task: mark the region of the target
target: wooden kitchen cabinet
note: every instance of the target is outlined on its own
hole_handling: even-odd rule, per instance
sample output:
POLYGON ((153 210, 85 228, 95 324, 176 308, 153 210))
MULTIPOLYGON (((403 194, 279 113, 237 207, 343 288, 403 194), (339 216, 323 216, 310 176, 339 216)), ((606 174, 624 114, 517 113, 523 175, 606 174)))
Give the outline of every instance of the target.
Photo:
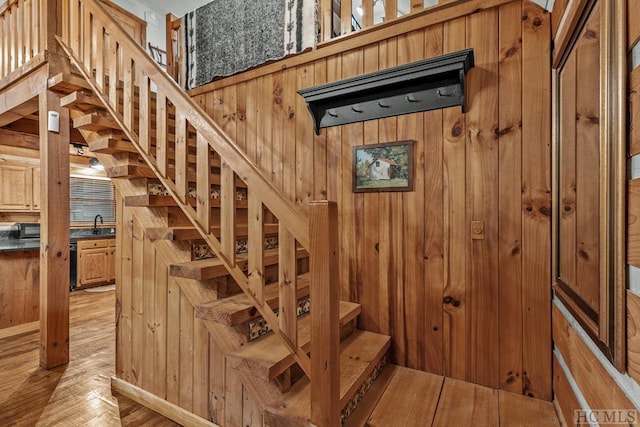
POLYGON ((7 162, 0 165, 0 211, 40 211, 40 168, 26 164, 7 162))
POLYGON ((113 282, 115 278, 115 239, 92 239, 78 241, 77 284, 78 289, 91 286, 107 284, 113 282))

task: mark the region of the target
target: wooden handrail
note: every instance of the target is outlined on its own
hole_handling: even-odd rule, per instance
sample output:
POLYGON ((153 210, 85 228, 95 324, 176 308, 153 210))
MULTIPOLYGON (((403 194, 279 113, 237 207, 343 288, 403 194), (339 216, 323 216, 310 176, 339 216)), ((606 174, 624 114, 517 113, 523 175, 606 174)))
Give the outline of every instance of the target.
POLYGON ((339 386, 334 379, 338 376, 339 327, 338 309, 339 287, 335 255, 327 252, 327 248, 337 248, 336 217, 335 204, 322 204, 323 209, 310 208, 317 219, 312 240, 309 221, 293 203, 281 193, 220 128, 148 55, 102 7, 96 0, 65 0, 63 10, 63 35, 56 37, 59 43, 140 154, 223 263, 229 272, 276 335, 280 337, 313 385, 318 380, 322 391, 331 395, 327 404, 328 395, 313 393, 317 420, 336 419, 339 386), (312 315, 333 322, 331 326, 319 328, 329 330, 329 335, 317 335, 313 349, 330 349, 331 359, 325 359, 324 350, 310 358, 297 341, 296 260, 294 255, 299 244, 311 253, 311 275, 319 280, 314 294, 319 304, 317 310, 311 309, 312 315), (280 255, 283 259, 279 266, 281 317, 277 316, 264 301, 265 263, 263 242, 265 208, 277 219, 281 241, 280 255), (248 275, 235 263, 236 195, 237 177, 246 183, 248 191, 249 238, 248 275), (214 159, 220 166, 220 218, 222 230, 220 240, 211 231, 212 218, 210 196, 212 181, 210 169, 214 159), (193 169, 195 169, 195 198, 192 192, 193 169), (195 162, 189 159, 192 151, 197 153, 195 162), (329 307, 329 317, 325 316, 324 306, 329 307), (335 372, 327 372, 328 365, 335 372))
POLYGON ((15 4, 16 4, 20 2, 20 0, 8 0, 10 1, 6 1, 1 5, 0 6, 0 15, 3 14, 15 4))

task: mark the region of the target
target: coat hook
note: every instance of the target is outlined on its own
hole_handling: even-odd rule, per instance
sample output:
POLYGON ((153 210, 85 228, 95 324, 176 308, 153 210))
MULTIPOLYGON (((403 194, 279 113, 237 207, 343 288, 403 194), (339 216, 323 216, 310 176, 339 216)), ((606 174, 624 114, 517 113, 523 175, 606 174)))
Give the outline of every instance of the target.
POLYGON ((354 112, 359 113, 363 113, 363 110, 359 109, 354 106, 351 107, 351 108, 354 112))
POLYGON ((446 93, 438 89, 437 91, 436 89, 436 94, 440 97, 446 97, 455 96, 454 94, 446 93))
POLYGON ((415 103, 420 102, 419 100, 413 97, 413 95, 409 95, 405 97, 408 102, 415 103))
POLYGON ((390 106, 382 103, 381 101, 377 101, 379 102, 377 103, 379 107, 384 108, 390 108, 390 106))
POLYGON ((339 117, 338 116, 338 114, 333 110, 327 110, 327 114, 335 118, 339 117))

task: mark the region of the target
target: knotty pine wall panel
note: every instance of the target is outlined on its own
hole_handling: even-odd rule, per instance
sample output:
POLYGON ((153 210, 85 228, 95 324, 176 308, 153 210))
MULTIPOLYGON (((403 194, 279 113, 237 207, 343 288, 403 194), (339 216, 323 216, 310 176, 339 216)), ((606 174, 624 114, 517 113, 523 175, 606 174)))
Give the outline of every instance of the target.
POLYGON ((310 200, 327 198, 338 202, 340 237, 340 268, 343 297, 363 304, 359 327, 392 335, 393 358, 399 364, 543 398, 551 399, 550 248, 550 100, 549 55, 551 31, 550 16, 539 7, 526 1, 516 1, 407 33, 400 29, 390 38, 268 74, 220 82, 208 91, 193 96, 264 172, 292 200, 305 209, 310 200), (476 63, 467 80, 468 113, 462 114, 459 107, 328 128, 315 137, 310 116, 296 90, 331 81, 464 49, 474 47, 476 63), (352 193, 352 147, 401 140, 415 139, 415 191, 404 193, 352 193), (471 221, 482 221, 485 229, 484 240, 471 240, 471 221))
POLYGON ((523 260, 521 248, 522 224, 521 215, 522 209, 520 196, 522 191, 522 132, 520 124, 522 113, 522 52, 519 48, 522 43, 522 27, 518 19, 522 16, 522 4, 512 3, 500 9, 499 23, 502 29, 500 33, 499 70, 499 109, 498 126, 500 137, 498 142, 499 182, 498 196, 500 233, 498 248, 500 263, 498 274, 498 304, 500 308, 500 316, 512 319, 500 325, 499 332, 499 341, 510 342, 511 346, 501 346, 499 357, 502 372, 506 371, 507 375, 500 376, 500 388, 517 393, 522 391, 522 376, 517 374, 522 370, 522 305, 522 283, 513 281, 512 277, 521 277, 523 260))
POLYGON ((550 50, 548 14, 530 2, 524 2, 523 6, 522 79, 522 214, 522 259, 523 367, 523 390, 525 394, 551 399, 550 385, 551 358, 549 354, 551 339, 550 279, 551 261, 549 253, 551 246, 550 221, 551 213, 551 179, 550 175, 551 155, 550 144, 551 136, 550 89, 550 50))

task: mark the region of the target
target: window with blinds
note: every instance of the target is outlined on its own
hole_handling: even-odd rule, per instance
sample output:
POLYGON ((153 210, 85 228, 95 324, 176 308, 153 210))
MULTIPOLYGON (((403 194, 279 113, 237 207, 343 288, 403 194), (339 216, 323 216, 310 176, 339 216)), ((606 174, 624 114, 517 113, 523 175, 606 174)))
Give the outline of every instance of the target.
POLYGON ((113 184, 109 181, 74 177, 70 177, 70 222, 93 222, 96 215, 101 215, 105 222, 115 222, 115 201, 113 184))

